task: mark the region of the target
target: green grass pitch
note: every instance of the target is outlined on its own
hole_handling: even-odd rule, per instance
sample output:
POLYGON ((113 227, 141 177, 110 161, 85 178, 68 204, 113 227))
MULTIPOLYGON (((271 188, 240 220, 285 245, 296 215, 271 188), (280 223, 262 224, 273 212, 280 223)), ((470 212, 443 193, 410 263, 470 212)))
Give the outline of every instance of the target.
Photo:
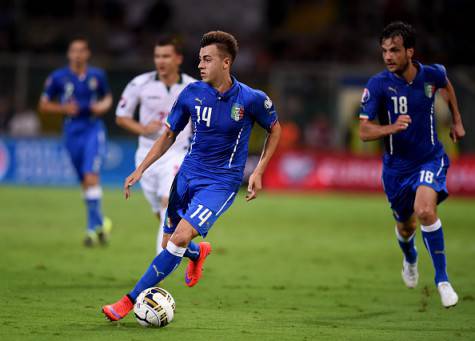
POLYGON ((395 240, 393 220, 385 198, 381 195, 343 194, 264 194, 251 203, 246 203, 242 194, 212 229, 208 238, 215 249, 206 264, 202 281, 194 288, 185 288, 183 276, 186 261, 161 285, 171 292, 177 303, 175 319, 166 329, 148 329, 138 326, 132 314, 119 323, 108 323, 100 312, 101 305, 115 301, 130 289, 154 256, 156 231, 154 218, 139 189, 135 188, 131 200, 125 201, 118 190, 105 190, 104 211, 114 222, 112 241, 108 248, 85 249, 82 245, 85 216, 79 189, 21 188, 0 186, 0 340, 332 340, 475 340, 475 200, 450 198, 439 209, 445 232, 449 274, 461 299, 457 307, 447 310, 442 308, 433 280, 431 263, 418 232, 417 241, 420 257, 420 282, 417 289, 406 289, 400 277, 402 257, 395 240))

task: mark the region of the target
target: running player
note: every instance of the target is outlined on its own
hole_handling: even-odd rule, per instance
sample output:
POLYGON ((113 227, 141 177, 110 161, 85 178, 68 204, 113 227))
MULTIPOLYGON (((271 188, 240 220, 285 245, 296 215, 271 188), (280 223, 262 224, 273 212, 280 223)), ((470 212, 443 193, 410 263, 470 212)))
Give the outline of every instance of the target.
POLYGON ((88 65, 90 51, 87 39, 82 37, 74 39, 70 42, 67 54, 69 65, 56 70, 47 78, 44 91, 39 102, 39 111, 54 114, 65 115, 63 129, 65 145, 82 186, 84 198, 87 209, 87 230, 84 245, 90 247, 98 241, 102 244, 106 244, 111 227, 111 221, 102 215, 101 208, 102 191, 99 176, 102 160, 105 155, 106 133, 102 118, 108 111, 112 104, 112 96, 103 70, 88 65))
POLYGON ((173 143, 177 134, 186 126, 191 117, 193 128, 193 137, 190 149, 173 183, 167 213, 167 224, 164 232, 169 239, 165 248, 153 261, 143 276, 129 293, 113 304, 104 306, 101 311, 112 321, 120 320, 127 315, 140 292, 160 282, 178 266, 184 256, 191 259, 185 272, 185 281, 188 286, 194 286, 200 279, 203 263, 212 248, 193 243, 192 239, 198 236, 206 237, 213 224, 233 203, 241 183, 248 150, 248 143, 252 127, 255 121, 269 132, 260 160, 249 180, 247 201, 254 199, 262 186, 262 175, 277 146, 281 130, 274 107, 270 99, 261 91, 252 89, 231 76, 231 67, 238 50, 237 41, 231 34, 220 31, 213 31, 204 35, 201 41, 199 69, 202 81, 191 84, 182 91, 167 120, 167 130, 153 146, 143 161, 131 175, 125 180, 124 187, 126 197, 130 196, 130 187, 140 179, 144 171, 167 151, 173 143))
POLYGON ((435 271, 435 283, 438 289, 443 306, 448 308, 457 304, 459 298, 450 283, 446 268, 446 259, 442 224, 437 214, 437 205, 447 197, 446 176, 450 161, 437 137, 435 126, 434 100, 437 89, 445 89, 448 95, 448 104, 451 110, 453 124, 451 130, 451 136, 454 142, 464 137, 465 133, 453 86, 447 77, 445 67, 438 64, 424 65, 414 60, 415 32, 411 25, 400 22, 395 22, 388 25, 383 31, 380 38, 383 59, 387 69, 369 79, 362 97, 362 109, 360 115, 360 136, 363 141, 369 141, 384 138, 386 150, 383 160, 383 173, 382 178, 384 190, 391 205, 396 222, 396 234, 403 256, 402 278, 407 287, 413 288, 418 284, 417 253, 414 243, 417 221, 421 224, 423 241, 431 257, 435 271), (379 123, 373 122, 378 117, 379 123))
MULTIPOLYGON (((116 121, 118 125, 139 136, 139 144, 136 154, 135 162, 136 168, 142 162, 153 144, 166 130, 165 121, 174 103, 183 89, 189 84, 197 80, 179 71, 183 58, 181 46, 177 40, 170 36, 166 36, 159 39, 154 48, 154 61, 156 70, 139 75, 127 84, 116 110, 116 121), (134 120, 134 114, 138 105, 140 105, 138 121, 134 120)), ((161 252, 162 248, 163 225, 171 184, 189 148, 191 137, 191 125, 189 124, 177 137, 176 141, 173 145, 159 160, 149 167, 140 180, 142 190, 154 213, 160 221, 157 237, 157 254, 161 252)))

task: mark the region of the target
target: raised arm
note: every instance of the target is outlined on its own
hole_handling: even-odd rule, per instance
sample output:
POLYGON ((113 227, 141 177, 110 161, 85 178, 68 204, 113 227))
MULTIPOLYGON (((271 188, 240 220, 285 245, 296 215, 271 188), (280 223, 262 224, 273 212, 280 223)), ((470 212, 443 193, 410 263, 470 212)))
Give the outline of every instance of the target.
POLYGON ((130 187, 140 180, 143 173, 147 168, 157 160, 171 147, 174 142, 176 138, 176 134, 167 127, 165 133, 157 140, 155 142, 143 161, 136 169, 134 172, 127 177, 124 183, 124 189, 126 200, 130 195, 130 187))
POLYGON ((249 201, 255 199, 257 196, 257 192, 262 189, 262 176, 269 162, 277 147, 280 138, 281 132, 281 127, 278 120, 272 127, 266 139, 260 159, 255 169, 251 175, 249 179, 248 189, 248 193, 246 196, 246 200, 249 201))
POLYGON ((389 135, 397 133, 401 131, 406 130, 411 122, 411 119, 409 115, 400 115, 395 123, 387 125, 381 125, 373 122, 368 119, 364 118, 360 118, 359 133, 360 139, 363 141, 370 141, 379 139, 389 135))
POLYGON ((451 128, 450 135, 454 143, 461 139, 465 136, 465 131, 460 113, 456 96, 455 91, 449 79, 447 79, 447 86, 443 89, 445 93, 445 96, 443 96, 447 103, 451 112, 452 118, 452 124, 451 128))

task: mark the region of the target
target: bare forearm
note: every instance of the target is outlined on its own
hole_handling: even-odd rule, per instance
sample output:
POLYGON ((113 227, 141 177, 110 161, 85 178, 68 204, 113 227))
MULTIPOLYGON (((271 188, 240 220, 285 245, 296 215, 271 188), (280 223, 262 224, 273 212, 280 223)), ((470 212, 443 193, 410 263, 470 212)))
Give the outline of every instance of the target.
POLYGON ((145 135, 145 128, 143 125, 132 118, 128 117, 117 117, 116 120, 117 125, 137 135, 145 135))
POLYGON ((461 123, 462 119, 461 120, 461 115, 459 110, 458 103, 456 96, 455 91, 450 81, 448 79, 447 87, 445 88, 447 92, 447 103, 451 112, 452 116, 452 120, 454 124, 461 123))
POLYGON ((108 112, 112 105, 113 100, 111 94, 108 94, 105 96, 100 100, 94 103, 91 107, 91 111, 97 116, 102 116, 106 113, 108 112))
POLYGON ((39 102, 38 109, 39 111, 44 113, 53 114, 65 114, 65 110, 63 105, 59 103, 50 101, 48 100, 42 100, 39 102))
POLYGON ((172 131, 168 130, 157 140, 156 140, 154 144, 150 150, 141 164, 136 168, 143 173, 148 167, 156 161, 171 147, 175 140, 176 136, 172 131))
POLYGON ((370 141, 379 139, 394 133, 394 129, 393 129, 392 125, 381 125, 369 122, 361 122, 359 131, 360 139, 364 141, 370 141))
POLYGON ((260 160, 253 173, 263 174, 278 145, 281 133, 281 127, 278 121, 272 128, 270 133, 267 138, 264 145, 260 160))

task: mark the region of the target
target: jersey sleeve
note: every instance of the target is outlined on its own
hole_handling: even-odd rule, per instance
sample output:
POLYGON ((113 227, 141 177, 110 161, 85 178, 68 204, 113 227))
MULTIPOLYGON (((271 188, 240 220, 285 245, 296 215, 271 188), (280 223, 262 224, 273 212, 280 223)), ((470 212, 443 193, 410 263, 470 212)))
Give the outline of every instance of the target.
POLYGON ((260 91, 256 91, 253 106, 252 114, 259 125, 266 130, 270 131, 273 126, 278 120, 278 116, 273 104, 270 98, 264 92, 260 91))
POLYGON ((380 106, 381 108, 382 98, 379 86, 379 82, 375 79, 371 78, 364 89, 361 99, 361 108, 359 116, 360 119, 367 119, 371 121, 377 117, 380 106))
POLYGON ((189 109, 187 105, 187 99, 189 95, 188 86, 182 91, 173 106, 170 113, 167 118, 165 123, 172 132, 178 133, 182 131, 188 123, 190 119, 190 113, 189 109))
POLYGON ((135 79, 129 82, 122 93, 121 97, 116 109, 116 117, 128 117, 133 118, 136 108, 140 101, 140 86, 135 79))
POLYGON ((45 82, 43 91, 41 97, 42 99, 50 101, 57 99, 60 95, 62 90, 57 78, 54 73, 49 75, 45 82))
POLYGON ((105 96, 111 92, 108 81, 106 75, 104 71, 100 70, 100 71, 97 76, 98 78, 98 89, 97 87, 98 93, 101 98, 105 96))
POLYGON ((447 77, 446 70, 444 66, 440 64, 434 64, 435 72, 435 85, 437 89, 440 88, 444 88, 447 86, 448 80, 447 82, 447 77))

